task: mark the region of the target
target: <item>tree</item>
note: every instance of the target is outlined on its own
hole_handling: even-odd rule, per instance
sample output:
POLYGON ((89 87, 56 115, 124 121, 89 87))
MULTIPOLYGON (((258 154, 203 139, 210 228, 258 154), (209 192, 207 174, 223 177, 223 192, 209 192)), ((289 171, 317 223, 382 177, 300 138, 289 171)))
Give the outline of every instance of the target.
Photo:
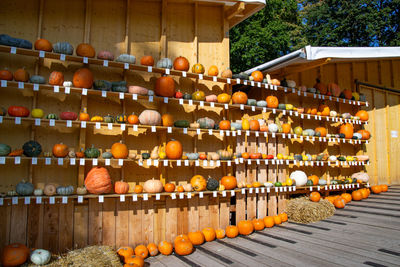
POLYGON ((319 46, 377 46, 400 45, 399 21, 400 0, 325 0, 321 1, 317 0, 305 0, 300 2, 303 8, 300 12, 301 19, 304 24, 303 31, 305 37, 310 45, 319 46))
POLYGON ((243 71, 271 60, 286 54, 307 44, 301 36, 301 21, 298 12, 297 0, 266 0, 266 7, 230 30, 230 62, 231 70, 235 73, 243 71))

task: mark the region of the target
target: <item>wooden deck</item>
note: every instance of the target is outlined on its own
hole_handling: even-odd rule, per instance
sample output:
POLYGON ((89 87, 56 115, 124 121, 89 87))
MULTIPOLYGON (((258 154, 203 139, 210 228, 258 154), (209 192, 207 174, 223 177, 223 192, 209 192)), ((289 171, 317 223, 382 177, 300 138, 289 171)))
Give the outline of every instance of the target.
POLYGON ((366 200, 359 202, 352 201, 344 210, 337 210, 335 215, 326 220, 306 225, 291 223, 254 233, 247 237, 240 237, 232 239, 227 238, 204 244, 196 248, 194 253, 185 257, 173 255, 169 256, 160 255, 146 260, 153 266, 364 266, 400 266, 400 186, 391 186, 388 192, 378 195, 372 195, 366 200))

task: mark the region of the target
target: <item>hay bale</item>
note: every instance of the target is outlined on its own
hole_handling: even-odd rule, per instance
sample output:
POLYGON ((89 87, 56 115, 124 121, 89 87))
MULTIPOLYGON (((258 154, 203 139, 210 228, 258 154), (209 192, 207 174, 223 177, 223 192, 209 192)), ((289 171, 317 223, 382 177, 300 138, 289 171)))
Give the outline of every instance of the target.
MULTIPOLYGON (((107 246, 90 246, 84 248, 71 251, 64 255, 58 256, 53 256, 51 262, 44 266, 53 267, 70 267, 74 266, 78 267, 90 267, 94 266, 99 267, 119 267, 123 266, 117 254, 111 247, 107 246)), ((25 266, 32 267, 37 265, 31 264, 25 264, 25 266)))
POLYGON ((327 218, 334 215, 335 209, 334 205, 327 200, 321 198, 320 202, 314 202, 310 201, 308 197, 299 197, 301 198, 296 198, 288 201, 287 209, 287 213, 289 221, 300 223, 307 223, 316 222, 327 218))

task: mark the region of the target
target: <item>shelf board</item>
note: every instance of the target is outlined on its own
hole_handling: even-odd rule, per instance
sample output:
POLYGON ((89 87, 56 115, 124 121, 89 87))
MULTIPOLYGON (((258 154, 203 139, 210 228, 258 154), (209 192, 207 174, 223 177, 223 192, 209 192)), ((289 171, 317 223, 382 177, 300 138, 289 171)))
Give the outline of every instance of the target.
POLYGON ((290 88, 246 80, 234 79, 229 79, 218 77, 179 71, 160 68, 151 67, 106 60, 69 55, 58 54, 56 53, 33 50, 0 45, 0 52, 27 56, 44 58, 64 61, 68 61, 89 64, 98 65, 106 67, 113 67, 122 69, 126 69, 145 72, 149 72, 161 74, 167 74, 182 77, 192 78, 202 80, 206 80, 228 84, 234 85, 237 84, 249 85, 253 87, 268 89, 275 91, 283 91, 288 94, 297 94, 298 96, 323 100, 343 103, 358 106, 368 106, 368 102, 350 100, 306 92, 303 92, 295 88, 290 88))

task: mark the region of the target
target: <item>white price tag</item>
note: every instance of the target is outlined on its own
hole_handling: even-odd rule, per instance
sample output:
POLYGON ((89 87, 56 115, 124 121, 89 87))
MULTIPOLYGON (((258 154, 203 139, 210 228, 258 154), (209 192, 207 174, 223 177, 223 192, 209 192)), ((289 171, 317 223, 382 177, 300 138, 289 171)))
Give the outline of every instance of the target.
POLYGON ((103 62, 103 66, 106 67, 108 67, 108 60, 104 60, 103 62))
POLYGON ((152 163, 151 159, 147 159, 146 162, 147 166, 151 166, 151 161, 152 163))
POLYGON ((81 121, 81 128, 86 128, 86 121, 81 121))
POLYGON ((21 117, 15 117, 15 124, 17 125, 21 124, 21 117))
POLYGON ((80 160, 80 166, 84 166, 85 164, 85 160, 86 159, 82 158, 80 160))
POLYGON ((203 160, 203 166, 206 167, 208 166, 208 164, 207 160, 203 160))
POLYGON ((137 125, 133 125, 133 131, 136 132, 138 131, 138 126, 137 125))
POLYGON ((100 129, 101 127, 101 126, 100 122, 96 122, 95 125, 95 126, 96 129, 100 129))
POLYGON ((7 81, 5 80, 1 80, 1 87, 7 87, 7 81))
POLYGON ((172 127, 167 127, 167 133, 172 133, 172 127))
POLYGON ((182 71, 182 77, 187 77, 187 73, 184 71, 182 71))
POLYGON ((132 195, 132 201, 135 201, 133 202, 137 201, 137 194, 133 194, 135 195, 132 195))
POLYGON ((89 89, 83 88, 82 91, 82 95, 87 95, 87 90, 89 89))
MULTIPOLYGON (((225 197, 226 197, 226 191, 222 191, 222 196, 225 197)), ((214 190, 214 192, 215 192, 215 191, 214 190)))
POLYGON ((163 166, 168 166, 168 160, 163 160, 163 166))
POLYGON ((74 158, 70 158, 70 165, 75 165, 76 163, 76 159, 74 158))
POLYGON ((240 104, 240 109, 243 110, 244 110, 244 104, 240 104))
POLYGON ((18 89, 24 89, 24 82, 18 82, 18 89))
POLYGON ((60 54, 60 59, 61 61, 65 61, 66 57, 66 55, 64 54, 60 54))
POLYGON ((165 69, 165 74, 169 75, 170 73, 170 69, 165 69))
POLYGON ((54 119, 50 119, 49 122, 49 126, 55 126, 55 120, 54 119))
POLYGON ((101 203, 105 202, 104 201, 104 196, 100 195, 98 198, 98 202, 101 203))
POLYGON ((111 123, 106 124, 108 125, 108 129, 111 130, 113 129, 113 124, 111 123))
POLYGON ((106 98, 107 96, 107 91, 102 91, 102 97, 106 98))
POLYGON ((68 197, 67 196, 63 196, 62 199, 62 204, 67 204, 68 202, 68 197))
POLYGON ((24 199, 24 203, 25 205, 29 205, 30 203, 30 197, 25 197, 24 199))
POLYGON ((148 200, 148 194, 143 194, 143 200, 146 201, 148 200))
POLYGON ((40 58, 44 58, 45 56, 45 51, 39 51, 39 56, 40 58))
POLYGON ((132 98, 133 100, 137 100, 138 99, 138 95, 136 94, 132 94, 132 98))
POLYGON ((50 197, 49 200, 49 204, 55 204, 55 197, 50 197))
POLYGON ((31 162, 32 165, 37 165, 37 157, 32 157, 31 162))
POLYGON ((153 96, 149 96, 148 100, 149 102, 153 102, 154 101, 154 97, 153 96))
POLYGON ((151 126, 151 132, 156 132, 156 126, 151 126))
POLYGON ((120 92, 119 95, 119 99, 124 99, 124 93, 120 92))
POLYGON ((70 128, 71 126, 72 128, 72 121, 71 120, 67 120, 66 125, 66 127, 70 128))
POLYGON ((177 166, 181 166, 181 160, 177 160, 177 162, 176 160, 177 166))
POLYGON ((83 196, 78 196, 78 203, 83 203, 83 196))
POLYGON ((183 134, 187 134, 188 132, 187 128, 183 128, 183 134))
POLYGON ((18 197, 12 197, 12 205, 17 205, 18 203, 18 197))
POLYGON ((199 80, 202 80, 203 78, 203 74, 199 74, 199 80))
POLYGON ((227 162, 227 166, 231 166, 231 161, 229 159, 227 162))
POLYGON ((200 163, 198 159, 197 161, 196 159, 195 164, 196 167, 200 166, 200 163))
POLYGON ((15 156, 15 164, 18 165, 19 165, 21 161, 21 157, 17 156, 16 158, 15 156))
POLYGON ((63 158, 58 158, 58 165, 62 166, 63 164, 63 158))
POLYGON ((123 166, 123 159, 118 159, 118 164, 119 166, 123 166))
POLYGON ((124 69, 129 69, 129 63, 124 63, 124 69))
POLYGON ((97 166, 98 164, 98 159, 94 158, 93 157, 92 164, 93 166, 97 166))
POLYGON ((179 197, 180 199, 184 199, 184 193, 179 193, 179 197))

